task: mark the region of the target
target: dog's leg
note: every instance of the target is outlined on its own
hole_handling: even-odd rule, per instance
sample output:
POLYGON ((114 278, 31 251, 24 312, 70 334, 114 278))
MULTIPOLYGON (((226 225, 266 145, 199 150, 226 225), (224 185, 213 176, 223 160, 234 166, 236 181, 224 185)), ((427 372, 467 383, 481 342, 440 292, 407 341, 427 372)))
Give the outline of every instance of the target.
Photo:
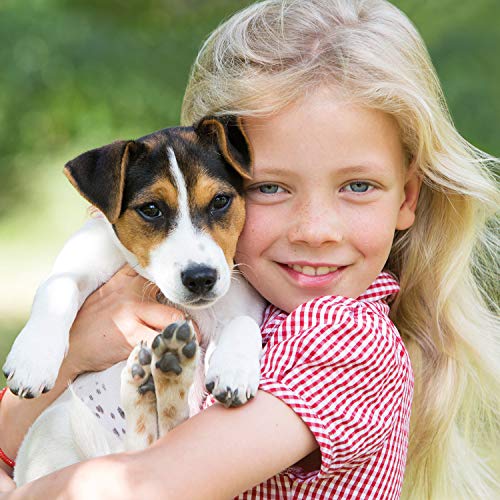
POLYGON ((174 323, 168 326, 164 331, 156 337, 152 344, 153 352, 153 358, 151 366, 156 392, 159 432, 160 437, 189 417, 188 395, 194 379, 199 356, 199 348, 191 321, 174 323))
POLYGON ((241 316, 233 319, 227 324, 222 329, 214 342, 210 344, 207 350, 205 365, 206 369, 205 384, 208 391, 212 393, 215 398, 226 406, 240 406, 255 396, 259 386, 260 372, 261 338, 259 326, 251 317, 241 316))
POLYGON ((26 398, 36 397, 52 388, 58 375, 59 369, 68 347, 69 330, 80 307, 91 292, 107 280, 126 262, 113 240, 108 221, 102 218, 96 218, 88 221, 83 228, 73 235, 65 245, 57 258, 51 275, 37 290, 28 322, 16 339, 3 367, 7 382, 12 392, 26 398))
POLYGON ((142 342, 134 348, 129 357, 126 365, 122 372, 121 381, 121 398, 122 406, 125 412, 126 426, 126 432, 125 449, 130 450, 143 449, 152 444, 158 437, 158 425, 156 399, 154 381, 151 372, 152 353, 150 348, 142 342))
MULTIPOLYGON (((257 391, 260 377, 260 359, 262 348, 262 340, 259 326, 265 303, 255 291, 241 276, 233 277, 230 292, 214 305, 214 313, 219 320, 214 333, 207 347, 205 358, 205 385, 208 391, 212 393, 217 400, 227 406, 239 406, 245 403, 255 395, 257 391)), ((198 324, 203 331, 202 321, 198 324)))

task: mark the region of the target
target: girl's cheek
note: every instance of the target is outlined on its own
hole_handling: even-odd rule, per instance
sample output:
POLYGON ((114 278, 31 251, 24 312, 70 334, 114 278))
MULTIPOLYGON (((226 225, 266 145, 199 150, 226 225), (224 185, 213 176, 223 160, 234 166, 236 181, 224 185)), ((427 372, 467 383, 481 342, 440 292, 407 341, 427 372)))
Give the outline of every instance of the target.
POLYGON ((237 256, 239 261, 247 260, 250 256, 259 254, 267 246, 267 242, 274 232, 272 225, 274 217, 271 217, 269 207, 263 206, 258 206, 247 203, 245 224, 242 232, 239 238, 237 246, 237 256))
POLYGON ((259 218, 254 207, 251 204, 247 203, 246 210, 246 214, 245 223, 241 234, 238 240, 237 249, 237 253, 246 252, 247 248, 251 246, 251 242, 258 238, 260 233, 259 228, 259 218))
POLYGON ((358 219, 355 224, 351 225, 351 228, 355 228, 352 233, 352 241, 357 241, 356 247, 366 256, 378 257, 386 259, 390 251, 394 237, 395 225, 392 221, 393 217, 391 213, 374 212, 373 215, 358 219))
POLYGON ((270 206, 247 203, 246 210, 246 217, 243 232, 250 232, 254 234, 260 232, 264 228, 268 227, 274 218, 273 215, 276 211, 270 206))

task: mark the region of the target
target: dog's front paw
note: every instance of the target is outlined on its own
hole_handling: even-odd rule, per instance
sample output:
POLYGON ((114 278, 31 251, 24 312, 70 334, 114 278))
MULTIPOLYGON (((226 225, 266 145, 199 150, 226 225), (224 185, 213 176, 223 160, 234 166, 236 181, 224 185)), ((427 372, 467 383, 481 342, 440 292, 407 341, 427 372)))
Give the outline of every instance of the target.
POLYGON ((158 414, 158 419, 160 435, 163 435, 189 416, 188 396, 190 388, 193 382, 199 355, 199 349, 192 323, 187 321, 170 324, 161 334, 154 339, 152 344, 153 358, 151 366, 155 385, 158 414))
POLYGON ((152 392, 154 396, 155 389, 154 384, 154 380, 152 376, 151 369, 152 352, 145 342, 141 341, 132 351, 128 358, 124 373, 122 375, 122 385, 125 381, 132 386, 136 387, 137 391, 141 396, 148 392, 152 392))
POLYGON ((44 331, 28 322, 15 341, 3 367, 3 372, 7 380, 7 384, 12 392, 22 398, 35 398, 48 391, 54 386, 57 377, 68 346, 67 342, 63 342, 59 339, 65 336, 45 335, 44 331), (60 340, 52 342, 55 337, 60 340))
POLYGON ((158 426, 156 412, 156 398, 154 382, 151 371, 152 351, 142 340, 131 352, 121 374, 121 405, 125 412, 126 426, 126 449, 130 450, 143 449, 150 445, 158 436, 158 426))
POLYGON ((215 349, 210 359, 209 367, 206 375, 205 382, 206 389, 220 402, 227 407, 234 407, 241 406, 254 397, 258 389, 260 377, 260 366, 259 357, 245 353, 239 353, 224 349, 215 349))

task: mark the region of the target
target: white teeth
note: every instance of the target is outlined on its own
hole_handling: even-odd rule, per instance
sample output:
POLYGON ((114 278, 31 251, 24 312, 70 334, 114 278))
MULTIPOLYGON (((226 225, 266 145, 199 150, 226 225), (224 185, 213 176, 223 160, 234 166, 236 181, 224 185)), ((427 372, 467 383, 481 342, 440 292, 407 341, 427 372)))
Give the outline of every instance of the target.
POLYGON ((329 273, 330 272, 331 272, 329 267, 320 267, 316 269, 316 275, 324 275, 329 273))
POLYGON ((318 276, 325 275, 335 271, 339 268, 330 266, 331 267, 322 266, 315 268, 311 266, 300 266, 295 264, 293 265, 287 265, 299 273, 304 274, 310 276, 318 276))
POLYGON ((304 274, 311 276, 315 276, 315 269, 312 267, 308 266, 304 266, 300 272, 301 272, 304 274))

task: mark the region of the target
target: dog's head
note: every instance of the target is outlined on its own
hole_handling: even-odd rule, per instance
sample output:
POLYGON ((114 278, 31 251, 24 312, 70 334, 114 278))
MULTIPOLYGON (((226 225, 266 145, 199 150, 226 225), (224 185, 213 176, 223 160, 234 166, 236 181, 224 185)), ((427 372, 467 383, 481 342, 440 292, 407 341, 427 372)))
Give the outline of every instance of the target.
POLYGON ((65 165, 65 174, 80 193, 104 214, 111 224, 131 264, 148 279, 156 283, 164 295, 172 302, 189 307, 207 307, 228 291, 237 240, 243 227, 245 214, 243 194, 243 180, 251 175, 252 152, 240 120, 233 117, 214 118, 208 117, 191 127, 180 127, 161 130, 133 141, 120 141, 86 152, 65 165))

